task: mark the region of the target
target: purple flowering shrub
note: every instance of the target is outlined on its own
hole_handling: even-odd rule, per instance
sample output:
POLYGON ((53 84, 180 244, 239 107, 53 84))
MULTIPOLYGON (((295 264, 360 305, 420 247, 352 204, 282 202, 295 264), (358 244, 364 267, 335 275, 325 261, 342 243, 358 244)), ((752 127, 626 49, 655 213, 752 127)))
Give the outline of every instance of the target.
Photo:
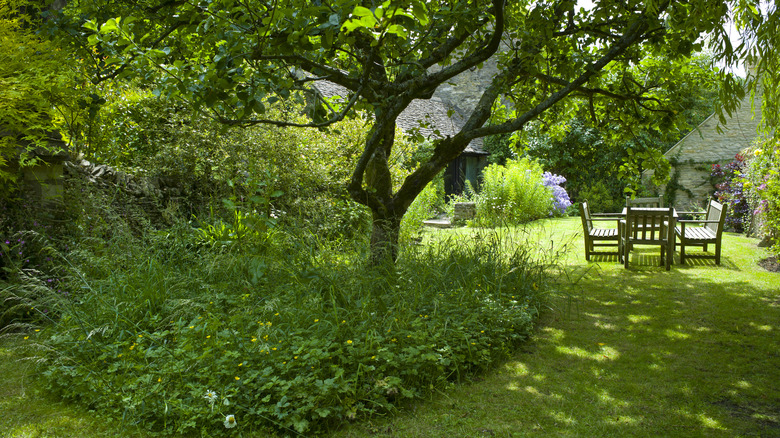
POLYGON ((550 215, 560 216, 564 215, 566 211, 572 204, 572 203, 566 190, 562 186, 566 181, 565 177, 548 172, 544 172, 543 177, 543 185, 551 189, 553 197, 552 200, 553 203, 550 215))
POLYGON ((751 209, 744 191, 743 182, 743 176, 746 164, 744 157, 740 154, 737 154, 732 162, 722 166, 718 164, 712 166, 711 176, 715 184, 716 191, 714 195, 721 203, 728 204, 728 212, 725 223, 728 229, 741 233, 745 231, 746 224, 745 222, 750 216, 751 209))

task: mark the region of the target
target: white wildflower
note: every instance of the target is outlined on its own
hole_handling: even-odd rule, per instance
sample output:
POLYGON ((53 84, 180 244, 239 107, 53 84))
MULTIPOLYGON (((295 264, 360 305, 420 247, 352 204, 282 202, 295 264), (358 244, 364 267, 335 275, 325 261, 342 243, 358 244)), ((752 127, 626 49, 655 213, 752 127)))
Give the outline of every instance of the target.
POLYGON ((213 411, 214 405, 218 398, 218 396, 216 392, 211 390, 207 390, 206 395, 203 397, 208 401, 211 406, 211 410, 213 411))
POLYGON ((236 426, 236 420, 234 415, 227 415, 224 422, 224 426, 227 428, 232 428, 236 426))
POLYGON ((209 402, 213 404, 218 398, 218 396, 216 392, 211 390, 207 390, 206 395, 203 397, 209 401, 209 402))

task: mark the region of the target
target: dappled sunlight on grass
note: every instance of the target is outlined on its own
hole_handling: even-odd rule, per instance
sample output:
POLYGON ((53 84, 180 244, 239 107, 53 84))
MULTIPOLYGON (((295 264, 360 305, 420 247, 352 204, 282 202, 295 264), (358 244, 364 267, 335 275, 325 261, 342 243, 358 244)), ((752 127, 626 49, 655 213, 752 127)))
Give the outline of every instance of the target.
MULTIPOLYGON (((651 321, 653 318, 652 316, 644 315, 628 315, 625 317, 629 320, 628 321, 634 324, 638 324, 651 321)), ((639 304, 635 301, 630 304, 639 304)))
POLYGON ((723 430, 728 430, 722 425, 721 425, 719 421, 704 414, 698 414, 697 417, 703 426, 707 428, 723 430))
POLYGON ((771 331, 773 330, 773 326, 768 324, 760 325, 755 324, 754 322, 750 322, 750 326, 755 329, 761 331, 771 331))
POLYGON ((576 424, 576 420, 573 418, 571 413, 567 413, 559 411, 551 411, 548 415, 556 421, 556 422, 566 424, 564 425, 570 426, 576 424))
POLYGON ((605 421, 607 424, 625 426, 626 425, 638 425, 641 421, 641 420, 628 416, 621 416, 614 418, 607 418, 605 421))
POLYGON ((678 331, 670 329, 668 329, 664 331, 664 333, 667 337, 673 340, 682 340, 687 339, 691 337, 691 335, 678 331))
MULTIPOLYGON (((708 263, 687 266, 675 265, 670 273, 662 272, 657 255, 633 260, 628 271, 616 263, 586 263, 581 253, 569 258, 572 272, 580 272, 579 281, 567 289, 577 298, 546 326, 537 337, 538 352, 533 356, 539 361, 524 361, 525 381, 537 370, 550 367, 562 373, 546 383, 568 390, 571 406, 577 405, 588 411, 580 414, 593 423, 595 412, 605 410, 611 414, 601 417, 601 427, 594 423, 589 430, 609 430, 620 435, 701 435, 709 432, 731 436, 758 430, 772 430, 780 434, 780 422, 744 415, 747 411, 771 417, 780 398, 777 382, 780 375, 777 366, 778 341, 772 336, 778 319, 777 293, 762 289, 767 283, 766 273, 756 274, 755 266, 718 266, 708 263), (600 364, 589 372, 590 380, 582 380, 588 363, 600 364), (646 434, 647 427, 656 432, 646 434)), ((559 412, 550 405, 550 412, 559 412)))
POLYGON ((578 358, 587 359, 598 361, 614 360, 619 358, 619 353, 614 349, 606 347, 601 347, 600 351, 589 351, 581 347, 559 346, 555 349, 560 353, 570 355, 578 358))
POLYGON ((528 376, 529 372, 528 368, 525 364, 518 362, 514 362, 509 364, 505 367, 505 371, 514 374, 518 376, 528 376))

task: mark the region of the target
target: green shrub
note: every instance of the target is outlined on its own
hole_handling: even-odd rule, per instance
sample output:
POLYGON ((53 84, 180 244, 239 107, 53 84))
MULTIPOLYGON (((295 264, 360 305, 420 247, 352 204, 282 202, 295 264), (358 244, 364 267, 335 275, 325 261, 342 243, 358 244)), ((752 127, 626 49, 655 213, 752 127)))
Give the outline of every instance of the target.
POLYGON ((522 158, 518 160, 507 160, 506 165, 502 166, 495 164, 489 165, 483 172, 483 181, 481 191, 475 196, 476 204, 476 217, 474 223, 479 226, 495 226, 505 224, 520 224, 548 216, 551 210, 552 191, 543 185, 543 171, 540 165, 536 162, 527 158, 522 158))
POLYGON ((612 193, 603 182, 597 182, 584 189, 580 192, 580 202, 588 201, 590 210, 594 212, 616 212, 621 210, 625 203, 622 198, 615 198, 612 193))

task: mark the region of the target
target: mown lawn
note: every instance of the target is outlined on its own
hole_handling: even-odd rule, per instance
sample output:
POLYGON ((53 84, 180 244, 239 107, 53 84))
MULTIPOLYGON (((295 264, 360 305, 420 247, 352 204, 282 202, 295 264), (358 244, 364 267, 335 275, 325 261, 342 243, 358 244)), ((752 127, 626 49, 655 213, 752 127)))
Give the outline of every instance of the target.
POLYGON ((697 260, 694 265, 674 265, 669 273, 659 266, 658 249, 644 248, 626 271, 613 257, 602 257, 598 262, 585 262, 578 218, 552 221, 558 241, 574 236, 574 248, 565 256, 559 289, 551 298, 551 309, 545 313, 534 338, 514 358, 489 375, 412 406, 393 418, 374 419, 348 427, 333 435, 340 437, 441 437, 608 436, 626 437, 687 436, 780 436, 780 274, 766 272, 755 263, 767 254, 756 246, 756 240, 733 234, 725 235, 722 266, 710 260, 697 260))
MULTIPOLYGON (((572 243, 572 249, 563 257, 556 287, 533 339, 509 361, 479 379, 436 394, 428 400, 407 406, 394 416, 359 420, 331 434, 336 437, 449 437, 596 436, 780 436, 780 274, 765 272, 755 263, 767 254, 752 239, 730 233, 725 236, 722 266, 715 266, 712 261, 696 261, 694 265, 674 265, 669 273, 658 266, 658 250, 647 248, 625 269, 611 256, 589 263, 584 260, 578 218, 540 222, 542 247, 551 241, 572 243)), ((52 400, 36 386, 30 367, 16 360, 19 354, 0 344, 0 436, 33 437, 143 436, 114 420, 104 419, 82 408, 52 400)))

